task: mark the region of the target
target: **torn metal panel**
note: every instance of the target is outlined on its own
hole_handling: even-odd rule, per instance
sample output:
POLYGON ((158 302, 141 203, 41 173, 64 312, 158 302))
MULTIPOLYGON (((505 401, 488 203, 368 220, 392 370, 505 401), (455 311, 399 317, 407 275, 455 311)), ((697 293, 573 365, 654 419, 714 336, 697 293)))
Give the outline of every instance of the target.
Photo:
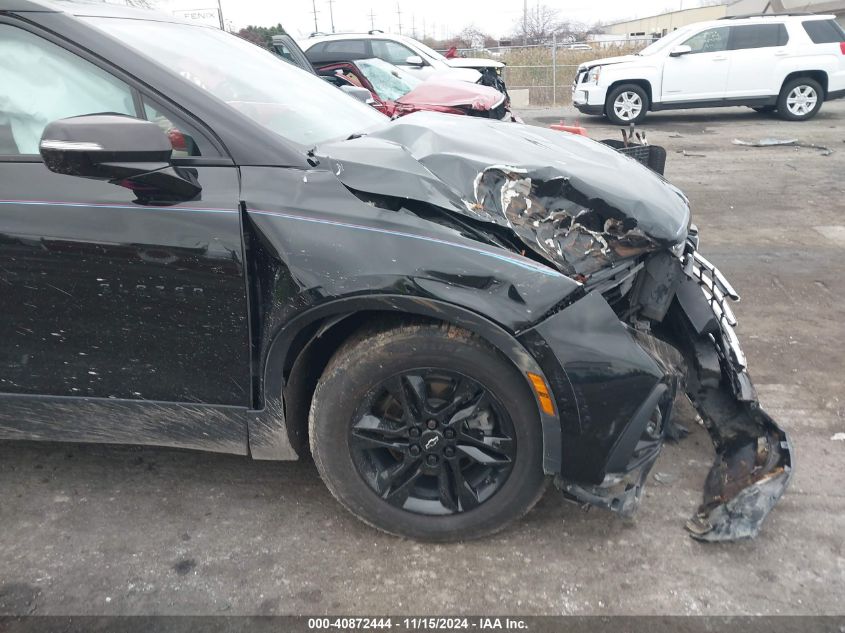
POLYGON ((731 143, 735 145, 753 147, 773 147, 784 146, 819 150, 821 156, 830 156, 835 151, 827 147, 811 143, 805 143, 801 142, 797 139, 788 139, 764 138, 758 141, 747 141, 736 138, 731 143))

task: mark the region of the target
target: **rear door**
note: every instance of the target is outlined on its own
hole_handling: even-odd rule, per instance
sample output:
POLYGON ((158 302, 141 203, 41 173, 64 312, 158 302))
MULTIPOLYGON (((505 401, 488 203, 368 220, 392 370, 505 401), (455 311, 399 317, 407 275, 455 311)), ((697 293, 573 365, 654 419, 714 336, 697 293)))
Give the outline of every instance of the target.
POLYGON ((726 97, 732 98, 777 96, 785 73, 780 67, 789 55, 787 48, 789 37, 786 27, 783 23, 735 25, 731 29, 728 50, 731 58, 726 97))
POLYGON ((724 98, 731 63, 727 51, 730 29, 727 25, 702 30, 679 44, 688 46, 693 50, 689 53, 678 57, 666 56, 664 64, 662 90, 662 101, 666 103, 715 100, 724 98))
POLYGON ((51 35, 0 17, 0 83, 0 287, 4 304, 0 316, 0 394, 144 400, 248 406, 250 402, 249 345, 237 170, 216 142, 184 113, 148 97, 118 71, 51 35), (49 172, 37 152, 42 129, 53 119, 102 112, 116 112, 156 121, 169 136, 174 148, 174 162, 195 171, 203 193, 193 201, 163 206, 142 205, 129 189, 110 183, 49 172))

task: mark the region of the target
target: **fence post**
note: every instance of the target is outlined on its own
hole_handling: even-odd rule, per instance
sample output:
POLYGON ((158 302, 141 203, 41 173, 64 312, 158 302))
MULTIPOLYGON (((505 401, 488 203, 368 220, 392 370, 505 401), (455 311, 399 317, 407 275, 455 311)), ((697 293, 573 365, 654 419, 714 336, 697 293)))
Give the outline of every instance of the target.
POLYGON ((552 70, 553 78, 552 76, 553 90, 553 106, 556 106, 556 87, 557 83, 556 78, 556 70, 557 66, 556 59, 556 33, 553 33, 552 46, 552 70))

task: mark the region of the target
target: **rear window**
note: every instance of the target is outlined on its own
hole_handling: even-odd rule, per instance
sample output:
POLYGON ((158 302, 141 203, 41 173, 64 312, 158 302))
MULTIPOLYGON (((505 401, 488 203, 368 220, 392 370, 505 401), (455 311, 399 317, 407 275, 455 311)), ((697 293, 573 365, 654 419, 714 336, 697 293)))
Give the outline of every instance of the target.
POLYGON ((845 42, 845 32, 839 24, 834 20, 811 20, 802 22, 803 28, 814 43, 819 44, 845 42))
POLYGON ((787 44, 789 38, 788 33, 784 24, 759 24, 757 25, 751 25, 735 26, 731 28, 731 38, 729 50, 752 49, 759 48, 783 46, 787 44))

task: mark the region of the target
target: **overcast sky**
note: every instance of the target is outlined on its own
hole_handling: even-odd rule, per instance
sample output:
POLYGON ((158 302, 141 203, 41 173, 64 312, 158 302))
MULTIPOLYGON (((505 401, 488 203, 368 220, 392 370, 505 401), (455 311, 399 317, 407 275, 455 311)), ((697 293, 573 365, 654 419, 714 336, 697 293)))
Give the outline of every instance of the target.
MULTIPOLYGON (((519 0, 398 0, 333 0, 334 25, 337 31, 365 31, 371 28, 370 10, 374 15, 373 21, 375 28, 398 33, 397 3, 401 13, 402 32, 408 35, 414 26, 418 36, 422 38, 424 25, 427 36, 443 38, 453 35, 471 24, 497 37, 504 37, 512 32, 514 24, 522 19, 523 3, 519 0)), ((305 37, 314 30, 314 17, 312 13, 312 0, 221 0, 224 18, 238 28, 251 24, 267 26, 281 22, 289 32, 299 37, 305 37)), ((651 15, 667 9, 689 8, 700 5, 700 0, 547 0, 543 3, 559 10, 561 17, 581 22, 612 21, 651 15)), ((201 9, 215 6, 217 0, 161 0, 159 8, 201 9)), ((331 32, 329 0, 315 0, 319 31, 331 32)), ((529 8, 536 5, 536 0, 529 0, 529 8)))

